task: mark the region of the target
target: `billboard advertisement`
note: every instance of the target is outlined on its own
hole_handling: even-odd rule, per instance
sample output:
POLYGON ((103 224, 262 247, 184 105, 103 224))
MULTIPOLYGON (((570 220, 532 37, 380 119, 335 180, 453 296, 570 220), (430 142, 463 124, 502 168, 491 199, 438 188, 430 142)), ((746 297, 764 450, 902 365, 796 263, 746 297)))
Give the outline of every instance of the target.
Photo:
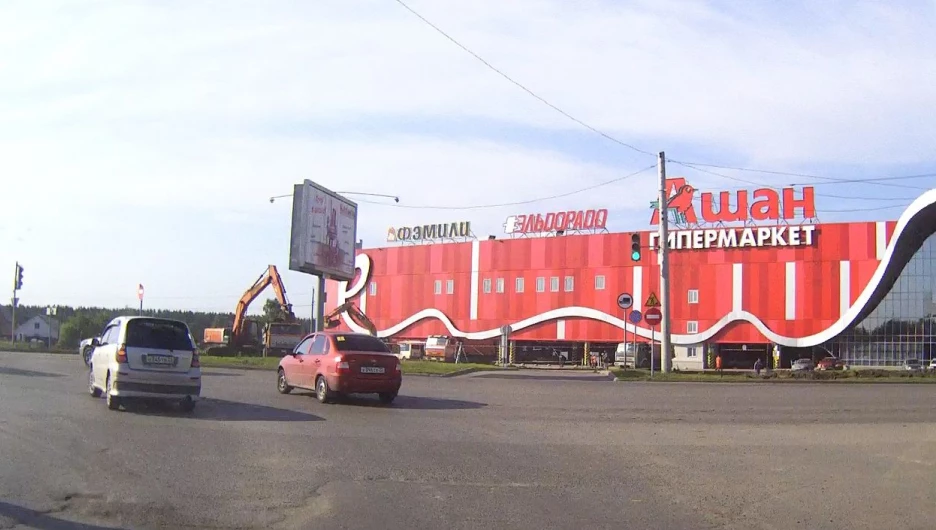
POLYGON ((309 180, 294 186, 289 269, 342 281, 351 281, 355 273, 355 251, 357 220, 357 204, 309 180))

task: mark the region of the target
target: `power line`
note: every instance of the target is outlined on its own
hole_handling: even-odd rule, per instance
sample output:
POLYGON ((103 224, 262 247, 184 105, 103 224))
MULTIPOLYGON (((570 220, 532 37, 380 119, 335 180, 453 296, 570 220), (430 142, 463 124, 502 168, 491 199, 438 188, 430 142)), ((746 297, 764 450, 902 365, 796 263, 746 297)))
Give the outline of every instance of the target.
MULTIPOLYGON (((656 154, 642 149, 618 139, 572 115, 556 105, 550 102, 490 63, 478 54, 463 44, 401 0, 394 0, 400 5, 424 23, 487 67, 528 94, 575 123, 613 142, 642 154, 656 157, 656 154)), ((800 173, 739 167, 691 162, 686 162, 668 159, 670 162, 688 167, 701 166, 778 175, 804 177, 842 183, 853 182, 864 182, 877 185, 915 189, 930 189, 912 186, 884 182, 890 180, 910 179, 936 176, 936 174, 915 175, 899 177, 889 177, 874 179, 844 179, 800 173)), ((752 182, 741 180, 743 182, 752 182)))
POLYGON ((505 203, 493 204, 485 204, 466 206, 438 206, 395 204, 382 203, 374 201, 360 200, 358 202, 396 208, 428 210, 476 210, 497 208, 511 206, 518 206, 562 198, 592 190, 628 179, 652 169, 656 168, 656 163, 624 176, 612 179, 587 187, 560 194, 532 199, 505 203))
POLYGON ((427 19, 401 0, 395 0, 396 2, 447 39, 508 81, 560 114, 583 127, 613 142, 642 154, 656 157, 657 154, 639 148, 616 138, 577 118, 540 96, 499 69, 494 66, 479 55, 464 45, 427 19))
MULTIPOLYGON (((705 173, 723 178, 753 185, 775 189, 779 188, 782 186, 771 185, 738 177, 727 175, 698 167, 692 164, 674 161, 673 163, 705 173)), ((852 197, 820 193, 815 193, 815 196, 849 200, 900 200, 911 201, 915 199, 892 199, 876 197, 852 197)), ((825 183, 792 183, 787 186, 814 186, 818 184, 830 184, 830 181, 825 183)), ((858 183, 867 181, 864 179, 850 179, 848 183, 858 183)), ((879 180, 886 177, 879 177, 872 180, 879 180)), ((918 188, 923 190, 927 190, 930 188, 918 188)), ((912 178, 918 178, 921 176, 917 175, 912 178)), ((837 183, 845 183, 843 182, 834 182, 837 183)))
MULTIPOLYGON (((815 182, 807 183, 792 183, 791 186, 854 183, 866 183, 878 185, 921 190, 929 190, 929 187, 914 186, 891 183, 889 181, 936 177, 936 173, 928 173, 912 175, 893 176, 847 179, 809 174, 738 167, 673 160, 668 158, 667 161, 686 167, 706 172, 702 167, 759 173, 817 179, 827 181, 822 183, 815 182)), ((751 183, 753 182, 716 173, 710 172, 712 174, 739 181, 751 183)))

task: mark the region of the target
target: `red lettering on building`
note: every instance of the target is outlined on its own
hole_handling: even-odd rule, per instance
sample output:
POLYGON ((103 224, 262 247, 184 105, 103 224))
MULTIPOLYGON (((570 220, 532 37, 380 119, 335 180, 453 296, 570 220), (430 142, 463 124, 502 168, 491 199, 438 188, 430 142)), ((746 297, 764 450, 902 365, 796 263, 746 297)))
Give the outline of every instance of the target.
POLYGON ((603 229, 607 227, 608 209, 591 209, 589 210, 577 210, 550 212, 545 214, 521 214, 508 217, 504 225, 506 233, 541 233, 570 230, 582 230, 603 229))
MULTIPOLYGON (((669 198, 668 209, 676 214, 682 224, 695 225, 704 222, 716 224, 733 222, 756 221, 775 221, 799 218, 809 219, 815 217, 814 188, 809 186, 800 187, 801 196, 797 198, 797 188, 789 187, 783 188, 780 192, 771 188, 760 188, 752 191, 740 190, 734 192, 724 191, 715 194, 710 192, 700 193, 700 209, 698 213, 692 201, 694 193, 698 190, 687 184, 685 177, 666 179, 666 191, 669 198)), ((654 201, 651 206, 653 210, 650 225, 659 225, 659 216, 658 201, 654 201)))

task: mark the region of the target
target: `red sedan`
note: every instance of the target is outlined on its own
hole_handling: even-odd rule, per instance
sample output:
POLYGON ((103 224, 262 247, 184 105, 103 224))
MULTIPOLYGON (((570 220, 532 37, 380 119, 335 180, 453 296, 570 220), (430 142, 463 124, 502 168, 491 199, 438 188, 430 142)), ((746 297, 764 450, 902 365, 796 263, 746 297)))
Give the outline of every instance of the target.
POLYGON ((396 397, 402 382, 402 374, 399 360, 382 341, 375 337, 365 334, 323 331, 305 337, 290 354, 283 357, 278 366, 277 390, 285 395, 295 388, 314 390, 319 401, 326 403, 341 395, 363 393, 377 393, 382 403, 391 404, 396 397))

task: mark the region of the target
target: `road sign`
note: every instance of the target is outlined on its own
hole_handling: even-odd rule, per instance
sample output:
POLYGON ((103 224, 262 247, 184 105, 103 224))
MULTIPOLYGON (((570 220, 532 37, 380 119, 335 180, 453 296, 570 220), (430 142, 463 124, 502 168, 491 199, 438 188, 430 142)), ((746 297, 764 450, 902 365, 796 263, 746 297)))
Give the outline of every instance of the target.
POLYGON ((647 309, 644 315, 644 319, 650 327, 655 327, 661 322, 662 318, 662 314, 660 310, 655 307, 647 309))
POLYGON ((633 305, 633 296, 629 293, 620 293, 617 299, 617 303, 620 308, 625 310, 629 308, 633 305))
POLYGON ((645 307, 650 308, 660 307, 660 303, 655 293, 651 292, 645 304, 644 303, 645 307))
POLYGON ((643 316, 639 310, 633 310, 629 313, 628 318, 632 324, 639 324, 643 316))
POLYGON ((144 288, 142 284, 138 284, 138 290, 137 292, 139 300, 143 301, 144 293, 144 288))

